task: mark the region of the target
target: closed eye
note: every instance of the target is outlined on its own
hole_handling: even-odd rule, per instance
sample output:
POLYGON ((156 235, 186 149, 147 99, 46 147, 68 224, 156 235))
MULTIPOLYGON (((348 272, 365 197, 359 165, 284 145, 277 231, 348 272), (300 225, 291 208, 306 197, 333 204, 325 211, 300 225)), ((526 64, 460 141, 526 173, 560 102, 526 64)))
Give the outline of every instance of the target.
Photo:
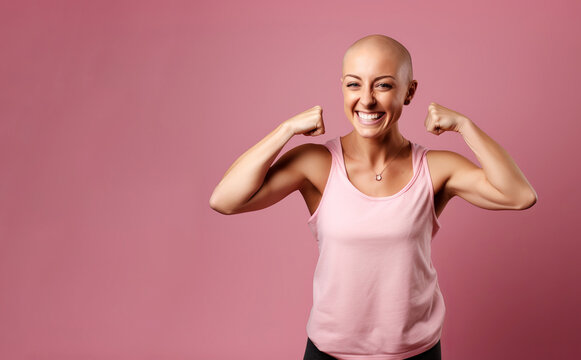
MULTIPOLYGON (((392 88, 392 85, 391 85, 387 83, 379 83, 378 86, 387 89, 392 88)), ((349 87, 360 86, 356 83, 350 83, 345 86, 349 87)))

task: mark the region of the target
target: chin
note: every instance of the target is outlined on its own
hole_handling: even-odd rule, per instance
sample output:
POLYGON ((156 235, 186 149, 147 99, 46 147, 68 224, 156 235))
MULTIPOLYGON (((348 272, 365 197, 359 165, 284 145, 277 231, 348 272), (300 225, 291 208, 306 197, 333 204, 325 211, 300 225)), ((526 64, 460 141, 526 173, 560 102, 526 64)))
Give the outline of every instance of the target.
POLYGON ((380 133, 378 130, 379 129, 368 129, 354 128, 355 132, 361 137, 366 138, 374 138, 381 134, 380 133))

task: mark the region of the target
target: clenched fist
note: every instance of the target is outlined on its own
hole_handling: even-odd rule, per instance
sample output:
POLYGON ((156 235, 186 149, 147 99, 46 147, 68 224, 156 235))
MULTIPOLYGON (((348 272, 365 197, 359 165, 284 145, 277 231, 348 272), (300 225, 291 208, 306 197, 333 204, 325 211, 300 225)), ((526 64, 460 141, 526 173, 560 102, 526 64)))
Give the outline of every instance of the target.
POLYGON ((316 136, 324 134, 325 130, 322 115, 322 108, 317 105, 312 108, 300 113, 285 121, 285 122, 292 130, 294 134, 302 134, 306 136, 316 136))
POLYGON ((425 120, 425 126, 428 132, 438 135, 446 131, 452 131, 459 132, 464 122, 469 121, 467 117, 459 113, 433 102, 429 104, 427 116, 425 120))

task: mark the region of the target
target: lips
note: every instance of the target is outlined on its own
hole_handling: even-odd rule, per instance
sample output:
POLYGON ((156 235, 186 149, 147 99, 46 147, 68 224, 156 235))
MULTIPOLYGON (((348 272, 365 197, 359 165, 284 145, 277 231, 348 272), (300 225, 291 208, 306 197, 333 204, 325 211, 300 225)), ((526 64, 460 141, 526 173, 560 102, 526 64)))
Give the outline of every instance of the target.
MULTIPOLYGON (((359 113, 360 112, 356 111, 356 116, 359 122, 360 123, 364 125, 374 125, 382 121, 385 117, 386 113, 380 113, 382 114, 379 118, 371 120, 365 119, 361 119, 363 118, 359 117, 359 113)), ((362 112, 362 113, 367 114, 367 113, 362 112)), ((370 113, 373 114, 377 114, 375 113, 370 113)))

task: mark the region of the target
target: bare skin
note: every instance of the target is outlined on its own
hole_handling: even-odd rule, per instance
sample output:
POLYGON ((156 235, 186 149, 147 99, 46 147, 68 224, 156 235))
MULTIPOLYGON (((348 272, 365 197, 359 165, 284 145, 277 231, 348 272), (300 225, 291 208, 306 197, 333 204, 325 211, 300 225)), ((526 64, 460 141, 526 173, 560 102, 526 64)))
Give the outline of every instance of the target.
MULTIPOLYGON (((411 103, 418 84, 413 78, 411 59, 403 46, 393 39, 380 35, 370 35, 354 43, 345 54, 341 79, 345 113, 354 130, 340 138, 348 177, 354 187, 364 194, 377 197, 390 196, 400 191, 413 177, 411 143, 399 132, 398 123, 404 106, 411 103), (384 113, 379 122, 372 125, 362 123, 357 116, 360 111, 366 113, 384 113), (390 163, 383 172, 381 181, 376 181, 375 176, 390 163)), ((311 143, 300 145, 283 154, 275 164, 271 164, 284 146, 294 135, 319 136, 325 133, 322 107, 316 106, 285 121, 235 161, 215 188, 210 200, 210 206, 222 214, 233 214, 262 209, 274 204, 296 190, 300 191, 311 215, 318 208, 331 166, 331 155, 324 145, 311 143)), ((495 210, 522 210, 534 205, 537 200, 537 194, 508 153, 466 116, 438 104, 430 103, 424 124, 428 132, 438 135, 446 131, 459 133, 479 160, 482 169, 460 154, 443 150, 430 150, 426 155, 433 185, 436 214, 440 215, 451 198, 458 196, 481 208, 495 210)))

